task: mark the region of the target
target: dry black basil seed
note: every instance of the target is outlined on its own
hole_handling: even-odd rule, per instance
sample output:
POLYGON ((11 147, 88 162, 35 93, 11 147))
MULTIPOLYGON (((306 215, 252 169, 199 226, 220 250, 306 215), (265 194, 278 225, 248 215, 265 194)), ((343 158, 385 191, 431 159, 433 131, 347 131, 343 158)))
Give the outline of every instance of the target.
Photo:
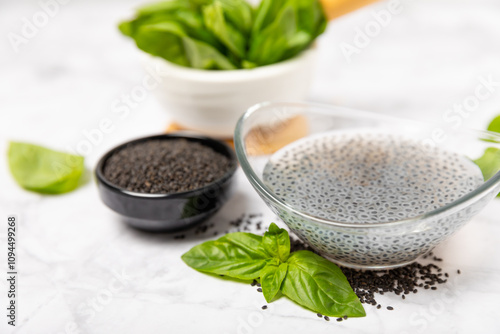
POLYGON ((338 322, 343 321, 343 318, 337 318, 336 321, 338 322))
POLYGON ((262 288, 258 288, 257 290, 258 292, 262 292, 262 288))
POLYGON ((324 318, 324 320, 329 321, 330 321, 330 318, 329 317, 325 315, 324 318))
POLYGON ((109 182, 119 187, 133 192, 158 194, 177 193, 196 189, 218 180, 233 168, 233 164, 229 158, 200 143, 182 139, 172 139, 170 140, 151 140, 131 144, 117 151, 108 158, 103 168, 104 176, 109 182))
POLYGON ((395 309, 391 306, 387 306, 387 309, 389 310, 393 310, 395 309))
POLYGON ((319 313, 318 314, 317 312, 317 315, 320 319, 323 315, 319 313))
POLYGON ((267 305, 263 305, 262 308, 264 310, 268 308, 268 306, 267 305))

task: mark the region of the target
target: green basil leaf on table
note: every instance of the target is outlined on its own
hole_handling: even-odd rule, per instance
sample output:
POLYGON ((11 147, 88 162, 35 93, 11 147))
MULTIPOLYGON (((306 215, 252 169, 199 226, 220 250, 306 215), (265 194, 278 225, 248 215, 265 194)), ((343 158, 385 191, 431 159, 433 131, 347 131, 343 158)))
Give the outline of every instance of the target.
POLYGON ((261 277, 260 281, 262 289, 263 294, 267 302, 271 302, 276 296, 281 289, 281 285, 287 274, 288 267, 288 263, 282 263, 278 265, 274 264, 269 264, 264 267, 261 271, 261 277))
POLYGON ((41 193, 50 194, 58 194, 68 192, 75 189, 79 185, 80 179, 84 171, 84 158, 76 155, 68 154, 32 144, 17 142, 11 142, 8 151, 8 161, 10 170, 17 183, 25 189, 41 193))
MULTIPOLYGON (((491 147, 486 149, 482 157, 474 161, 478 166, 481 170, 482 173, 485 180, 489 180, 493 176, 500 171, 500 149, 491 147)), ((500 198, 500 193, 499 196, 500 198)))
POLYGON ((261 246, 262 237, 248 233, 238 232, 226 235, 214 241, 208 241, 194 247, 183 255, 182 259, 186 264, 195 269, 203 272, 229 276, 235 278, 246 280, 259 278, 261 271, 266 265, 270 257, 261 246))
POLYGON ((265 250, 274 257, 279 259, 282 262, 286 262, 290 254, 290 240, 288 232, 284 229, 280 228, 274 223, 269 226, 269 230, 263 235, 262 244, 265 250))
POLYGON ((354 293, 342 271, 334 264, 318 255, 308 251, 298 251, 291 254, 287 262, 288 266, 288 271, 282 286, 282 290, 283 294, 292 300, 301 305, 316 312, 329 316, 341 317, 346 315, 350 317, 361 317, 366 315, 362 305, 355 293, 354 293))
POLYGON ((497 116, 489 125, 487 129, 489 131, 500 133, 500 116, 497 116))
MULTIPOLYGON (((482 157, 473 161, 478 165, 482 172, 484 179, 488 180, 500 171, 500 149, 492 147, 486 149, 482 157)), ((487 129, 488 131, 500 133, 500 116, 497 116, 489 125, 487 129)), ((498 143, 498 141, 493 139, 492 138, 484 141, 488 141, 498 143)), ((497 196, 500 197, 500 192, 497 196)))

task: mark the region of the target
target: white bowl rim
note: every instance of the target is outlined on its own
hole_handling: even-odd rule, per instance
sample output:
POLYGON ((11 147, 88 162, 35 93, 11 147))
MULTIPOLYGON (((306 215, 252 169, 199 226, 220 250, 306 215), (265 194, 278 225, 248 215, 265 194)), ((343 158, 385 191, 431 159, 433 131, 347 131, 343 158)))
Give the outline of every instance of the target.
MULTIPOLYGON (((344 223, 325 219, 308 214, 298 210, 289 204, 274 196, 267 188, 256 174, 249 162, 245 153, 243 140, 241 131, 246 119, 261 108, 271 106, 288 106, 306 108, 314 108, 316 112, 321 112, 327 114, 326 110, 337 110, 364 116, 370 118, 383 119, 432 125, 434 122, 428 122, 383 115, 361 110, 338 106, 315 103, 289 102, 284 102, 275 101, 271 102, 263 102, 250 107, 240 118, 235 129, 234 140, 235 149, 237 158, 245 174, 254 188, 260 193, 264 195, 266 199, 271 201, 289 211, 306 219, 333 226, 351 228, 363 229, 368 228, 391 227, 395 225, 402 225, 406 224, 419 223, 426 219, 442 214, 453 208, 463 205, 481 195, 491 190, 500 183, 500 171, 474 190, 454 201, 439 208, 417 216, 388 222, 376 223, 344 223)), ((500 135, 494 132, 470 129, 468 128, 460 131, 474 133, 484 136, 489 136, 495 138, 500 142, 500 135)))

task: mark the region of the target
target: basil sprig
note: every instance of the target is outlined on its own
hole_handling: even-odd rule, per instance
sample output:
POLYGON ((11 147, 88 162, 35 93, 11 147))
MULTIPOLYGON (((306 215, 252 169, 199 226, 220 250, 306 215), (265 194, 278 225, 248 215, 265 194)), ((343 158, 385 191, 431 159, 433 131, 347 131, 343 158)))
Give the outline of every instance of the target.
POLYGON ((340 269, 333 263, 310 251, 303 250, 290 253, 290 239, 287 231, 272 223, 263 237, 254 234, 241 232, 228 234, 214 241, 209 241, 196 246, 182 256, 183 261, 192 268, 202 272, 227 276, 242 280, 259 279, 261 284, 263 294, 267 302, 272 302, 280 293, 297 303, 315 312, 334 317, 361 317, 366 315, 362 305, 340 269))
MULTIPOLYGON (((488 147, 482 156, 474 161, 479 167, 483 175, 485 181, 489 180, 493 176, 500 171, 500 149, 495 147, 488 147)), ((500 114, 490 123, 487 129, 488 131, 500 133, 500 114)), ((492 142, 498 143, 498 141, 494 140, 492 142)), ((500 199, 500 192, 498 196, 500 199)))

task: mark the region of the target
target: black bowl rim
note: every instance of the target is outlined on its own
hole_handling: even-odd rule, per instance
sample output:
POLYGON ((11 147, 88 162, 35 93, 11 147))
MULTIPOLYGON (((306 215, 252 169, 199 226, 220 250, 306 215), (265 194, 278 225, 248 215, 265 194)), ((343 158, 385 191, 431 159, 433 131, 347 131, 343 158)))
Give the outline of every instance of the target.
MULTIPOLYGON (((152 199, 177 199, 195 196, 205 193, 211 189, 227 181, 232 178, 238 167, 238 163, 235 152, 229 145, 222 141, 206 136, 194 134, 173 133, 171 134, 160 134, 137 138, 118 145, 108 151, 101 157, 96 166, 95 173, 97 180, 111 190, 133 198, 152 199), (220 145, 227 151, 229 158, 233 165, 222 177, 202 187, 187 191, 181 192, 161 194, 142 193, 130 191, 113 184, 106 179, 103 173, 104 166, 109 157, 121 149, 129 145, 158 139, 163 139, 167 140, 178 139, 184 139, 198 142, 202 144, 209 143, 220 145)), ((211 148, 213 146, 205 145, 211 148)))

